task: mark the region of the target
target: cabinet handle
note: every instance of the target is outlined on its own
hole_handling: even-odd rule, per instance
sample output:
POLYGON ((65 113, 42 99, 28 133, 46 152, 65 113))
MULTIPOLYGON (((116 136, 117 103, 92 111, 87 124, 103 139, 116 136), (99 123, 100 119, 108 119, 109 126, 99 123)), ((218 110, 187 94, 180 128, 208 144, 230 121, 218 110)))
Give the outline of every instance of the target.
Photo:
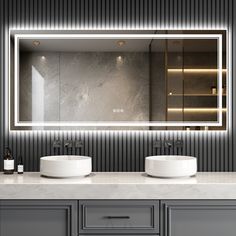
POLYGON ((109 219, 130 219, 130 216, 104 216, 104 218, 109 219))

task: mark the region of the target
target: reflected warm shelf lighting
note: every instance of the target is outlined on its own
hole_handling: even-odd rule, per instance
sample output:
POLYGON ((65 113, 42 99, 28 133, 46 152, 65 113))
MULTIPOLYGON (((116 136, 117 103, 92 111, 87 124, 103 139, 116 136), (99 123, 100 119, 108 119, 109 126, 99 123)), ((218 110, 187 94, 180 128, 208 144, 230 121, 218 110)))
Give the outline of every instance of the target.
MULTIPOLYGON (((203 113, 207 113, 218 112, 221 110, 218 108, 168 108, 168 112, 190 112, 203 113)), ((227 110, 228 109, 224 108, 223 107, 222 112, 226 112, 227 110)))
MULTIPOLYGON (((216 73, 220 70, 218 69, 202 69, 198 68, 200 69, 168 69, 168 72, 171 73, 216 73)), ((227 72, 227 69, 222 69, 222 72, 225 73, 227 72)))

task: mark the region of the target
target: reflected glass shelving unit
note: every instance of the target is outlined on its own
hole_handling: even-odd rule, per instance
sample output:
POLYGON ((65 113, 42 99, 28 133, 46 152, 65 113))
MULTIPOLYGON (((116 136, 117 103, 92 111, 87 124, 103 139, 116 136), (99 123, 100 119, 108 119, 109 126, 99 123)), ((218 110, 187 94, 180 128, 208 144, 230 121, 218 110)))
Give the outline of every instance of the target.
MULTIPOLYGON (((209 41, 205 40, 202 44, 202 47, 196 47, 193 40, 178 40, 172 41, 168 40, 166 47, 166 81, 167 107, 166 114, 168 122, 173 120, 190 122, 205 121, 207 122, 212 121, 217 121, 219 109, 218 106, 218 92, 217 90, 218 84, 217 75, 218 77, 217 60, 217 45, 207 45, 209 41)), ((226 58, 226 50, 223 48, 223 54, 222 87, 222 114, 223 126, 213 128, 215 131, 217 129, 222 130, 226 129, 227 99, 227 75, 226 62, 224 58, 226 58)), ((177 130, 181 129, 192 130, 211 130, 213 127, 208 126, 202 127, 192 126, 194 127, 176 127, 177 130)))

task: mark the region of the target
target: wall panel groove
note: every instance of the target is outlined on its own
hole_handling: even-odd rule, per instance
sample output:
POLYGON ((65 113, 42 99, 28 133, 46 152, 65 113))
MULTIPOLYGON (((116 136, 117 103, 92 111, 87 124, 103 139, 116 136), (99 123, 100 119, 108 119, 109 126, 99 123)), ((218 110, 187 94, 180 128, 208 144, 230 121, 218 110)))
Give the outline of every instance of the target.
MULTIPOLYGON (((25 131, 19 132, 8 132, 8 85, 7 81, 8 75, 8 54, 8 28, 46 28, 51 29, 55 28, 92 29, 106 29, 115 28, 124 29, 128 28, 137 29, 146 27, 159 29, 170 28, 226 28, 231 32, 232 52, 232 67, 235 68, 235 57, 236 53, 234 40, 236 29, 233 16, 233 12, 236 8, 233 0, 115 0, 0 0, 0 91, 0 155, 4 154, 4 146, 9 145, 13 150, 14 157, 20 154, 25 158, 25 167, 27 171, 39 171, 39 158, 45 155, 58 154, 58 150, 53 150, 52 143, 55 139, 66 140, 64 139, 83 140, 84 146, 80 149, 74 149, 69 154, 79 154, 93 156, 93 171, 143 171, 145 156, 163 153, 163 151, 157 150, 151 145, 155 139, 184 139, 183 154, 198 156, 198 167, 200 171, 232 171, 236 169, 234 157, 236 131, 234 122, 229 123, 229 132, 184 132, 132 131, 83 131, 59 132, 53 131, 43 132, 37 131, 30 133, 25 131)), ((236 82, 232 81, 231 87, 233 91, 232 96, 231 112, 229 112, 230 121, 236 118, 235 104, 236 94, 236 82)), ((67 153, 67 150, 61 150, 60 154, 67 153)), ((177 149, 172 152, 177 154, 177 149)))

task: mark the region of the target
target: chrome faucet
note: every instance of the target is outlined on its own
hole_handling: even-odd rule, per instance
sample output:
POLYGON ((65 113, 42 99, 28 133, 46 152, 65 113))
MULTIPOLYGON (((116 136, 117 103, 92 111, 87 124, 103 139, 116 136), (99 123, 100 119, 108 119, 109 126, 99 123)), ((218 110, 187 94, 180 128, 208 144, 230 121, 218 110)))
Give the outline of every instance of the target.
POLYGON ((178 152, 175 154, 180 155, 184 154, 183 153, 183 140, 177 139, 179 140, 163 140, 165 141, 159 140, 155 140, 153 143, 153 148, 155 151, 156 155, 170 155, 171 153, 171 149, 173 149, 173 147, 175 151, 173 152, 178 152))
POLYGON ((166 154, 165 150, 167 149, 168 151, 168 155, 170 155, 171 149, 173 146, 173 141, 171 140, 166 140, 164 143, 164 154, 166 154))

